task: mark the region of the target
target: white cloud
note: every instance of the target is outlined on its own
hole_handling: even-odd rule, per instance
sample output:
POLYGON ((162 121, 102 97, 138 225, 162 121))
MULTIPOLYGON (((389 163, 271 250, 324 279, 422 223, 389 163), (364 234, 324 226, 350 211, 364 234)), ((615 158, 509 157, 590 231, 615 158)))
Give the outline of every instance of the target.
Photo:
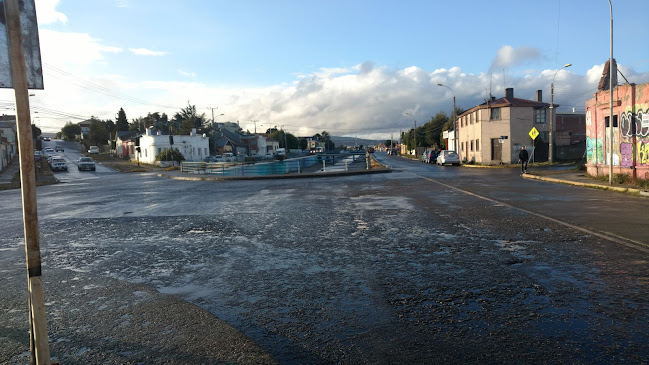
POLYGON ((180 69, 176 71, 181 75, 186 77, 195 78, 197 76, 196 73, 192 72, 188 72, 180 69))
POLYGON ((504 45, 498 50, 496 58, 492 62, 490 69, 490 71, 497 71, 515 66, 523 65, 531 61, 540 59, 540 53, 538 49, 523 46, 516 48, 508 45, 504 45))
POLYGON ((63 23, 67 23, 67 16, 64 14, 57 11, 56 8, 60 0, 36 0, 35 5, 36 6, 37 18, 39 24, 47 24, 54 23, 59 21, 63 23))
POLYGON ((125 8, 129 7, 129 3, 128 0, 115 0, 115 3, 117 7, 121 8, 125 8))
POLYGON ((162 56, 167 54, 167 52, 157 51, 150 50, 145 48, 129 48, 129 49, 132 53, 136 55, 147 56, 162 56))

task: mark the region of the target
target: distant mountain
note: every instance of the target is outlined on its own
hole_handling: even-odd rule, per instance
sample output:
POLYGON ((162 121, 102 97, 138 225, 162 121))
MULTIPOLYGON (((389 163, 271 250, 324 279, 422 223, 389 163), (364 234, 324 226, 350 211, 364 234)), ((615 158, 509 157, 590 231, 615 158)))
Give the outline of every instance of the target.
POLYGON ((331 140, 334 142, 336 147, 340 145, 351 146, 361 146, 359 145, 368 146, 374 146, 385 141, 371 140, 352 137, 331 136, 331 140))

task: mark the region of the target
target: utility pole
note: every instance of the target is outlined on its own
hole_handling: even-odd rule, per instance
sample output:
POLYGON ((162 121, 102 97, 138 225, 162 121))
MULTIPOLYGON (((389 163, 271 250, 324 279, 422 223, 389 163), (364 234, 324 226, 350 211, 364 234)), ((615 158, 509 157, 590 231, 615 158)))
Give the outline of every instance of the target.
POLYGON ((32 134, 27 77, 21 26, 21 15, 18 0, 4 0, 4 8, 11 73, 16 102, 17 128, 20 163, 20 173, 23 210, 23 218, 28 279, 30 337, 30 347, 33 364, 51 364, 49 349, 43 287, 38 224, 36 188, 32 134))
POLYGON ((611 0, 609 0, 610 12, 610 54, 609 67, 609 71, 610 103, 609 131, 609 141, 608 145, 609 153, 609 185, 613 185, 613 120, 614 116, 613 103, 614 74, 613 57, 613 16, 612 5, 611 0))
POLYGON ((549 133, 549 161, 550 163, 554 162, 553 153, 553 138, 554 120, 553 111, 554 107, 553 103, 554 85, 554 80, 559 71, 563 69, 571 66, 570 62, 569 64, 564 65, 564 67, 556 71, 553 77, 551 85, 551 102, 549 107, 550 109, 549 133))

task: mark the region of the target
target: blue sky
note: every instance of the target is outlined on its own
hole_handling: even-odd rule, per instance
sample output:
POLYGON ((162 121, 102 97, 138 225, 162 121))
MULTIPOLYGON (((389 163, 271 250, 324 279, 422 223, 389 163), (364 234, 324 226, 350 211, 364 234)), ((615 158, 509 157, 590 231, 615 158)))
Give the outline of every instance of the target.
MULTIPOLYGON (((539 88, 548 102, 554 72, 568 62, 573 65, 555 76, 555 101, 568 110, 583 111, 584 101, 595 93, 603 65, 609 55, 609 8, 607 0, 486 1, 260 1, 36 0, 45 74, 45 91, 37 91, 32 103, 77 117, 94 116, 109 120, 123 106, 130 120, 157 111, 172 114, 190 102, 211 118, 211 107, 218 107, 219 121, 239 121, 243 128, 253 129, 252 119, 257 121, 258 130, 277 124, 298 135, 310 135, 327 129, 331 134, 380 138, 411 126, 414 118, 423 123, 440 110, 450 113, 453 98, 448 89, 436 86, 440 82, 453 88, 458 104, 467 109, 483 101, 489 89, 496 96, 503 96, 504 87, 514 87, 516 97, 531 99, 539 88)), ((633 83, 649 82, 649 23, 642 17, 649 13, 649 0, 614 1, 614 55, 624 75, 633 83)), ((69 119, 48 119, 47 113, 39 113, 36 124, 46 131, 58 131, 69 119)), ((12 99, 2 90, 0 100, 12 99)))

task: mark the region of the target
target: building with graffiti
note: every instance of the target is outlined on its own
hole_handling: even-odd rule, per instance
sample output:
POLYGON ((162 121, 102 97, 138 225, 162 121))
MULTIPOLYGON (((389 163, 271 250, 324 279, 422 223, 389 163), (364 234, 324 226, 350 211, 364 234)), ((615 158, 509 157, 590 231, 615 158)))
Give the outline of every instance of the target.
MULTIPOLYGON (((586 101, 586 142, 587 170, 590 175, 608 175, 610 154, 612 153, 613 174, 622 174, 639 179, 649 179, 649 83, 637 85, 627 82, 623 85, 618 85, 615 76, 612 85, 616 85, 613 90, 613 116, 611 124, 610 115, 609 63, 607 62, 597 91, 592 99, 586 101), (608 138, 612 132, 612 141, 608 138)), ((614 70, 616 64, 614 59, 614 70)))

